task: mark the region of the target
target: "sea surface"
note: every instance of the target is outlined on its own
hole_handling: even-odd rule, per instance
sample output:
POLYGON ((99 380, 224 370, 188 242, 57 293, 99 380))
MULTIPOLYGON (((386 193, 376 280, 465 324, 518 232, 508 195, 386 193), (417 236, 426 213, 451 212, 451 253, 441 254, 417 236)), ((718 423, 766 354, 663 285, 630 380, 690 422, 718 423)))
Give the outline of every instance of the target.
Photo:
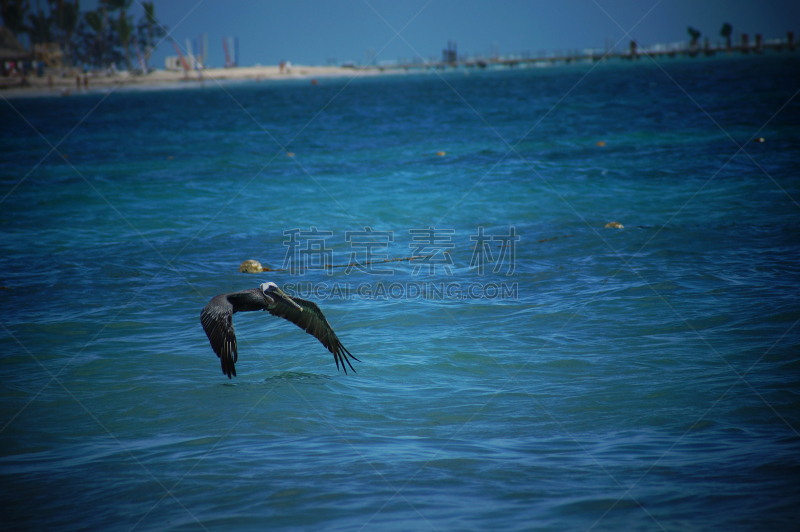
POLYGON ((0 527, 6 530, 797 530, 800 507, 800 55, 784 54, 579 65, 496 71, 446 71, 352 79, 190 84, 169 90, 110 90, 66 97, 0 99, 0 527), (227 379, 200 325, 199 312, 214 295, 256 287, 267 280, 319 305, 344 345, 358 358, 346 375, 320 343, 287 321, 262 313, 237 313, 238 377, 227 379), (276 271, 252 274, 237 271, 248 258, 276 271))

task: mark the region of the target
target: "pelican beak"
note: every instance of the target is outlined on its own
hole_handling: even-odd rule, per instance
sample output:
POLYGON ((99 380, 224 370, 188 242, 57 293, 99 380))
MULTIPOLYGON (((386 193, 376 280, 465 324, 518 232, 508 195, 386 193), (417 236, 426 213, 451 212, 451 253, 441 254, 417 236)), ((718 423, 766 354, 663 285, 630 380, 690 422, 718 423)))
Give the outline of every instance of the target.
POLYGON ((295 307, 302 312, 303 308, 299 305, 289 296, 283 292, 283 291, 276 287, 275 289, 271 291, 273 296, 277 296, 282 300, 290 305, 295 307))

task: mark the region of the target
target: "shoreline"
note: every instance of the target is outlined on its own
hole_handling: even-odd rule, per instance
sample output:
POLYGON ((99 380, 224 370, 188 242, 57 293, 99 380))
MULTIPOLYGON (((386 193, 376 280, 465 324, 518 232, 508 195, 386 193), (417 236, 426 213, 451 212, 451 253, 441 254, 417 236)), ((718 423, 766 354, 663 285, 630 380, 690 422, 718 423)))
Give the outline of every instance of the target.
POLYGON ((226 68, 210 68, 201 70, 181 71, 154 70, 147 74, 124 72, 107 73, 91 72, 85 74, 77 69, 54 70, 46 71, 43 76, 27 75, 24 86, 20 77, 10 78, 0 81, 0 94, 4 98, 27 97, 50 97, 99 92, 120 88, 177 88, 189 86, 200 86, 207 81, 286 81, 307 79, 372 76, 399 73, 388 69, 380 69, 376 67, 358 68, 331 66, 310 66, 294 65, 282 73, 278 65, 226 68))
MULTIPOLYGON (((51 97, 105 93, 117 90, 172 90, 204 87, 206 82, 290 81, 305 80, 317 81, 326 79, 387 76, 435 71, 448 72, 492 71, 526 69, 555 68, 558 63, 531 60, 514 67, 498 61, 487 68, 468 68, 476 65, 428 64, 421 67, 387 66, 315 66, 293 65, 282 72, 278 65, 219 68, 209 68, 201 70, 180 71, 159 69, 145 74, 124 71, 118 72, 91 71, 85 74, 76 68, 66 69, 47 69, 42 77, 28 75, 23 86, 21 77, 0 78, 0 99, 51 97)), ((784 56, 790 57, 795 55, 771 51, 766 53, 750 54, 725 54, 696 57, 662 57, 652 59, 661 62, 684 61, 737 60, 784 56)), ((596 61, 586 59, 582 61, 566 61, 559 64, 570 65, 590 64, 596 61)), ((636 57, 637 61, 619 61, 618 64, 633 65, 639 63, 642 57, 636 57)))

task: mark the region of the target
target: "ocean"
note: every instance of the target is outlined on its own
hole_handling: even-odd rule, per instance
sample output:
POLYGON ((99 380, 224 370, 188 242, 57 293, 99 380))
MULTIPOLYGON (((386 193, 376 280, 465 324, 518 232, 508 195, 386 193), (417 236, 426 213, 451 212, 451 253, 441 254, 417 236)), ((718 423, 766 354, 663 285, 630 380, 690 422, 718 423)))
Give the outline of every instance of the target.
POLYGON ((462 70, 309 81, 214 82, 148 90, 111 90, 49 98, 0 98, 0 492, 2 529, 203 530, 796 530, 800 510, 800 56, 786 52, 766 55, 587 64, 496 71, 462 70), (214 295, 257 287, 267 280, 319 305, 345 347, 360 360, 345 375, 320 343, 290 322, 262 313, 237 313, 238 377, 226 378, 200 324, 199 312, 214 295), (239 273, 239 264, 250 258, 274 272, 239 273))

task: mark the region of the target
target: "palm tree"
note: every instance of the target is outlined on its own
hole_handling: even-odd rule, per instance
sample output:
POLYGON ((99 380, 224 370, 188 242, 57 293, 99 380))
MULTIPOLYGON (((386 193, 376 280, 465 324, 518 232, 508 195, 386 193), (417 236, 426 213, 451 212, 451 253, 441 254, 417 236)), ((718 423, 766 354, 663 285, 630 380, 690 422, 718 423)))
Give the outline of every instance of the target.
POLYGON ((64 50, 64 54, 69 67, 71 64, 71 55, 72 57, 71 46, 73 36, 79 20, 79 0, 75 0, 75 4, 61 0, 59 3, 59 15, 57 21, 57 25, 61 33, 62 43, 64 50))
POLYGON ((142 2, 144 12, 144 16, 140 18, 136 26, 138 46, 142 46, 144 54, 145 71, 149 71, 148 61, 157 45, 159 40, 164 38, 167 34, 166 27, 159 22, 155 14, 154 2, 142 2))
POLYGON ((29 16, 30 26, 27 28, 30 36, 31 42, 36 43, 46 43, 52 41, 52 33, 51 29, 52 25, 52 18, 40 11, 38 14, 30 14, 29 16))
POLYGON ((101 31, 100 35, 101 49, 100 51, 101 55, 101 64, 105 67, 106 46, 108 39, 108 31, 109 27, 108 14, 108 0, 100 0, 101 6, 100 10, 102 14, 101 23, 101 31))
POLYGON ((102 65, 104 61, 104 47, 103 30, 104 30, 102 14, 100 11, 89 11, 84 16, 85 22, 94 34, 94 42, 92 46, 87 44, 87 48, 92 51, 87 54, 92 64, 97 65, 102 65))
POLYGON ((153 50, 153 27, 156 23, 154 3, 152 2, 143 2, 142 4, 145 14, 145 21, 147 29, 147 38, 144 59, 144 65, 146 73, 149 69, 148 62, 153 50))
POLYGON ((126 10, 130 7, 132 0, 106 0, 106 2, 111 9, 120 11, 118 20, 116 24, 116 29, 119 35, 120 41, 123 48, 126 66, 129 71, 133 69, 130 59, 130 41, 133 27, 126 14, 126 10))
POLYGON ((696 48, 698 44, 698 41, 701 35, 701 32, 695 29, 690 26, 690 27, 687 28, 687 33, 690 35, 691 39, 690 45, 692 48, 696 48))
POLYGON ((0 7, 0 14, 3 20, 3 25, 7 27, 15 36, 26 31, 24 23, 29 6, 27 1, 19 0, 2 0, 0 7))
POLYGON ((732 47, 731 42, 732 26, 728 23, 724 23, 720 32, 720 35, 726 39, 727 43, 726 44, 727 50, 730 51, 732 47))
POLYGON ((130 58, 130 44, 133 26, 129 18, 125 16, 125 11, 122 9, 118 20, 115 25, 118 35, 124 51, 124 58, 128 72, 132 70, 132 64, 130 58))

